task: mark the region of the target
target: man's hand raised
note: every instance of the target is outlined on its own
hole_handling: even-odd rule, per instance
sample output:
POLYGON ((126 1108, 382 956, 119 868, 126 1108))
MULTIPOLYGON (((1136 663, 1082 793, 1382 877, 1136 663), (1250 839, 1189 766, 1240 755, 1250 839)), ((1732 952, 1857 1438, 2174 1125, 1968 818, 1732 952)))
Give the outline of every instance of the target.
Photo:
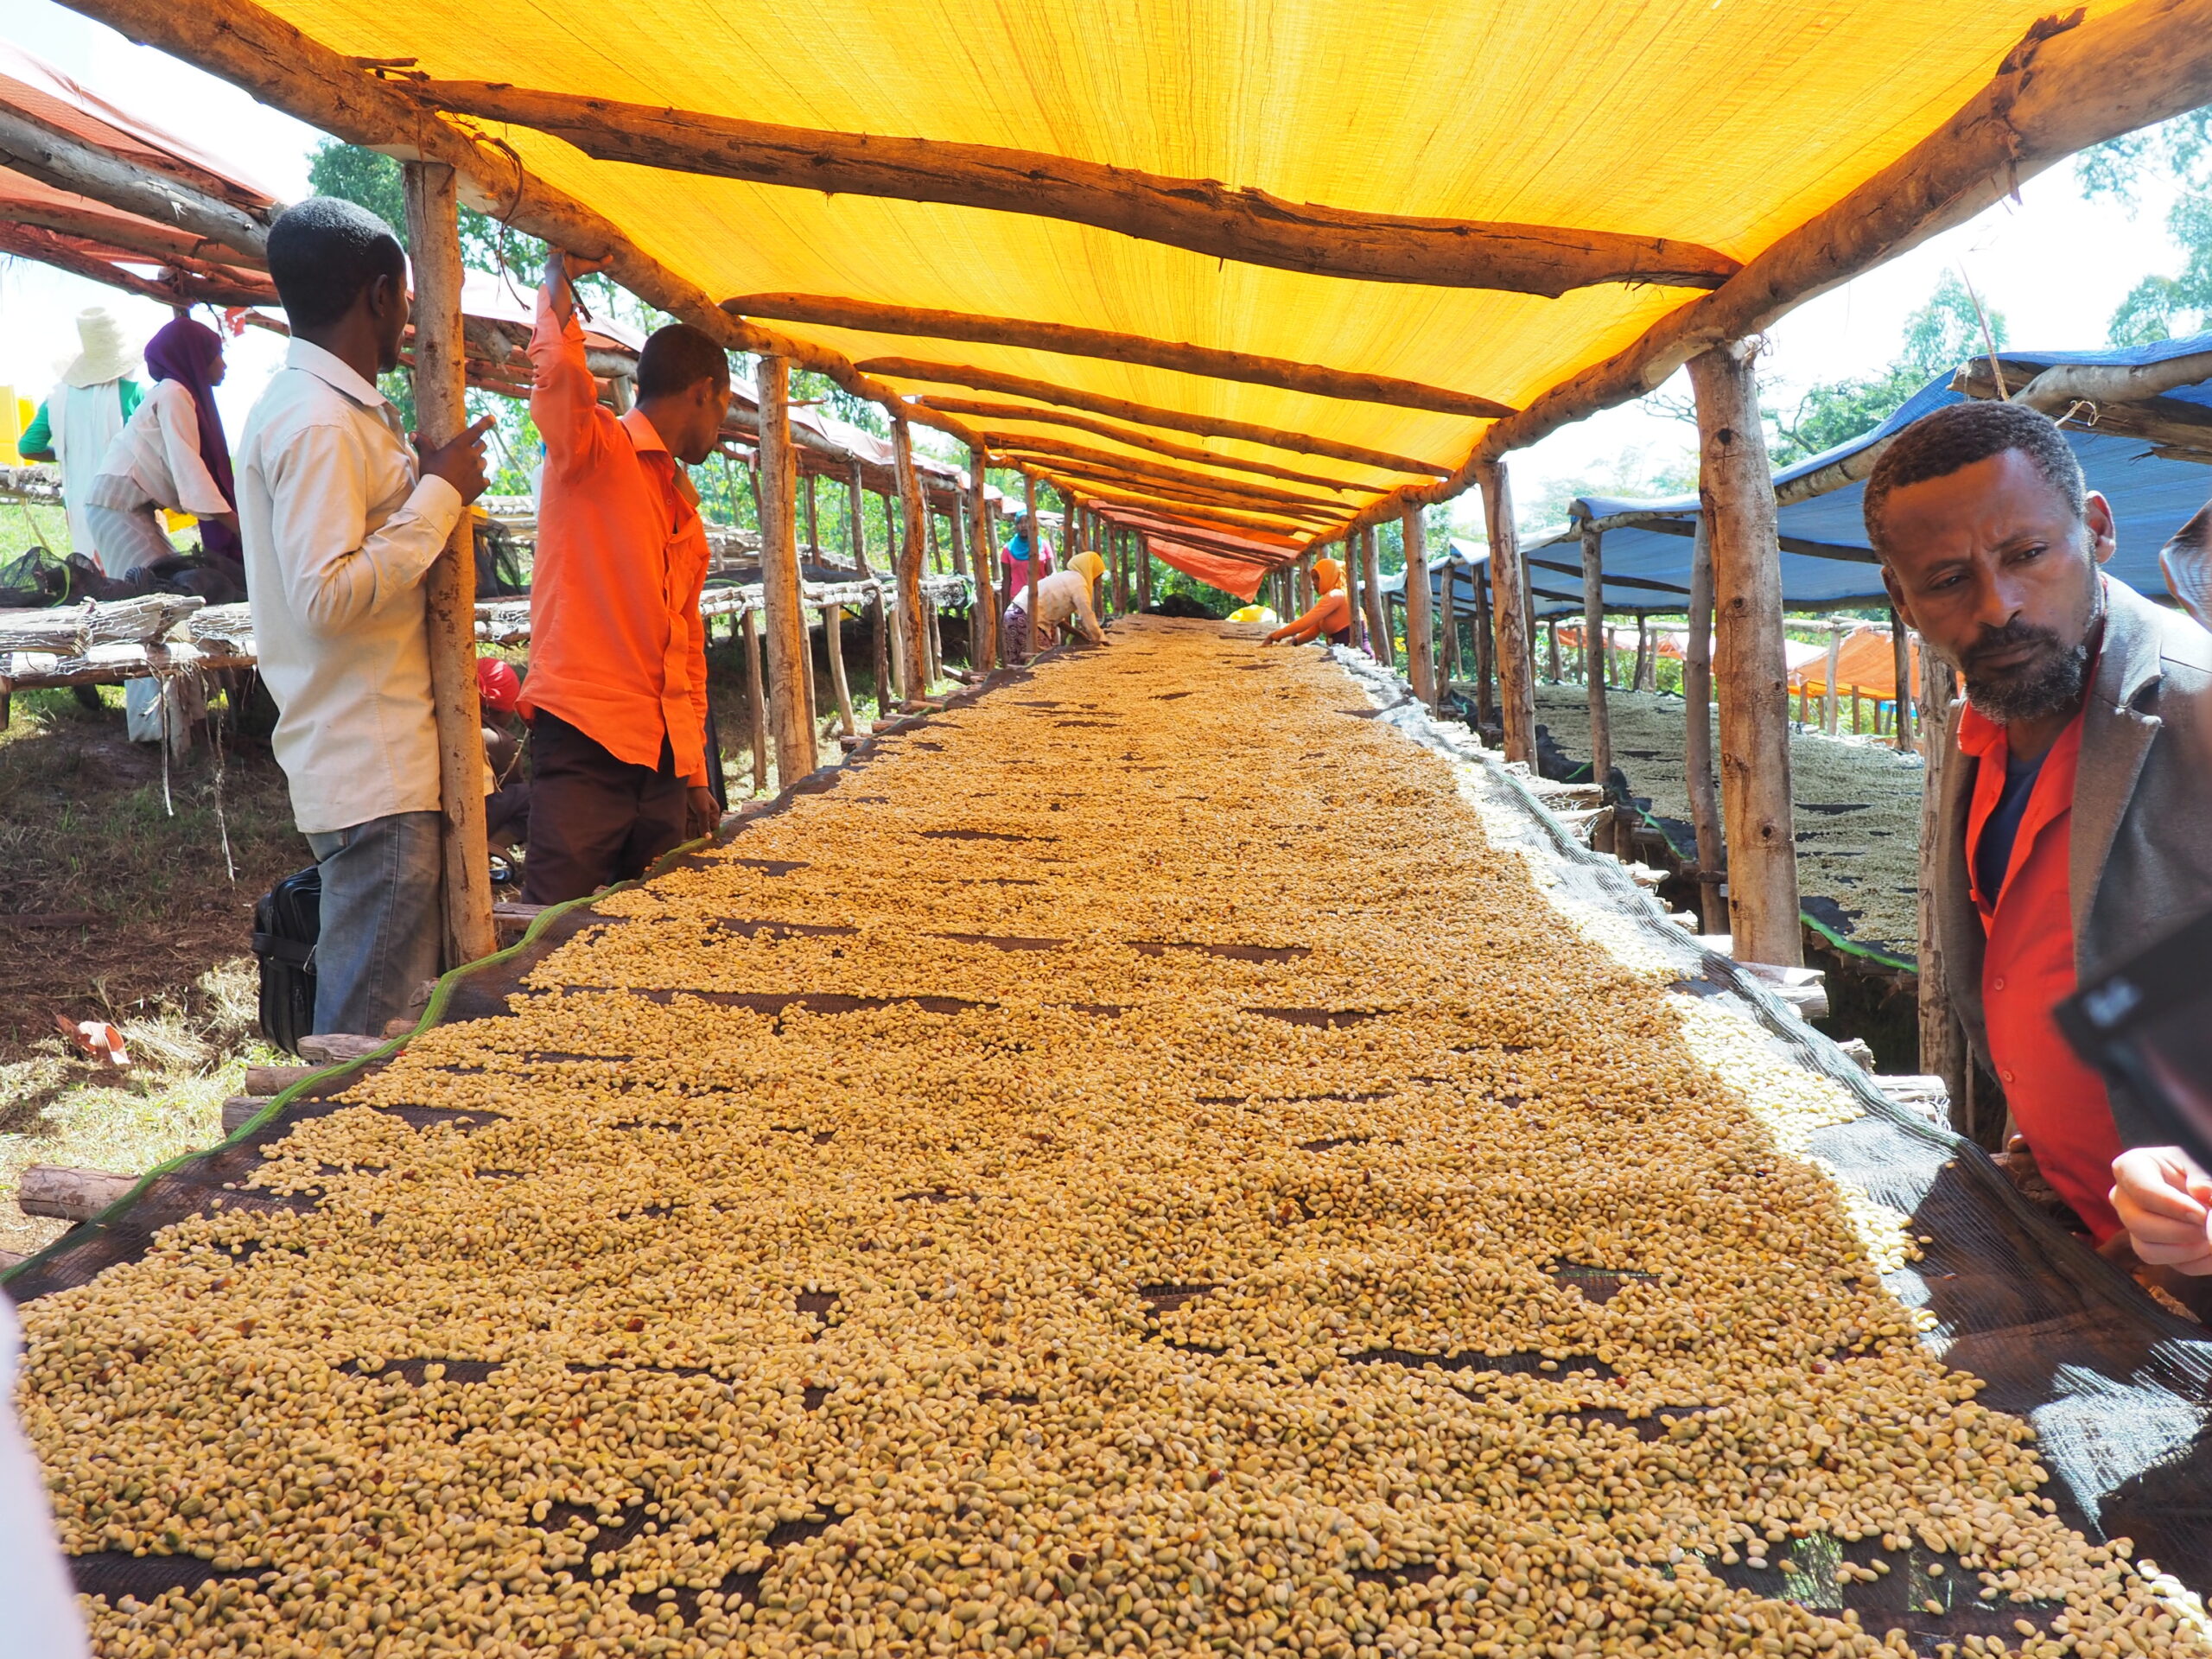
POLYGON ((483 447, 484 435, 496 418, 486 414, 445 444, 425 448, 416 437, 421 475, 441 477, 455 489, 465 504, 474 502, 487 487, 483 447))
POLYGON ((549 249, 543 279, 557 320, 564 328, 575 308, 573 285, 577 277, 601 271, 611 261, 612 256, 587 257, 558 249, 549 249))

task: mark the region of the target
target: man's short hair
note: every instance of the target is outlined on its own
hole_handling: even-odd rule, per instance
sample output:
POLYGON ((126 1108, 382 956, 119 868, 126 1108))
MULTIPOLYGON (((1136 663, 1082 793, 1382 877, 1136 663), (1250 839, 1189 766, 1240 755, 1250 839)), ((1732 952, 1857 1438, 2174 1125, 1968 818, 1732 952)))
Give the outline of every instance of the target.
POLYGON ((268 265, 291 329, 318 328, 335 323, 351 309, 359 296, 378 276, 390 276, 405 282, 406 261, 401 245, 385 221, 365 208, 341 198, 316 195, 288 208, 272 225, 268 238, 268 265))
POLYGON ((1970 401, 1938 409, 1905 428, 1892 441, 1874 467, 1865 491, 1861 512, 1868 537, 1878 556, 1888 556, 1880 519, 1889 495, 1895 490, 1955 474, 1969 466, 2011 450, 2019 450, 2066 502, 2077 519, 2086 515, 2087 485, 2078 461, 2057 425, 2047 416, 2023 404, 1996 401, 1970 401))
POLYGON ((679 394, 702 380, 712 379, 728 387, 731 376, 727 353, 711 337, 697 328, 683 323, 672 323, 658 330, 647 339, 639 358, 636 393, 641 397, 655 397, 679 394))

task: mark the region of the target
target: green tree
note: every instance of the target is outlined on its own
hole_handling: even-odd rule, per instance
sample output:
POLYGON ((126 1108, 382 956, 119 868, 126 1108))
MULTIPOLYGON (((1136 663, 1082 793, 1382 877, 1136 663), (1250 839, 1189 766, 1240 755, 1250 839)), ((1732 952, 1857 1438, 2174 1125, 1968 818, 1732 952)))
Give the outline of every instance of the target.
POLYGON ((2001 311, 1977 309, 1974 297, 1955 272, 1946 270, 1926 302, 1908 316, 1898 353, 1885 367, 1871 374, 1816 383, 1807 389, 1790 414, 1784 416, 1770 409, 1765 414, 1776 434, 1770 443, 1772 463, 1783 467, 1873 430, 1932 378, 1986 350, 1992 343, 2000 348, 2008 343, 2007 324, 2001 311))
POLYGON ((2108 337, 2114 346, 2134 346, 2212 329, 2212 109, 2199 109, 2157 126, 2121 137, 2087 150, 2076 160, 2076 176, 2085 199, 2116 200, 2132 211, 2140 204, 2140 187, 2146 175, 2162 174, 2180 184, 2180 194, 2168 211, 2165 226, 2182 255, 2182 268, 2177 275, 2152 274, 2140 279, 2116 308, 2108 324, 2108 337))
MULTIPOLYGON (((404 247, 408 242, 401 164, 391 156, 334 140, 325 140, 310 156, 308 181, 317 193, 353 201, 383 218, 404 247)), ((507 278, 524 295, 536 289, 547 251, 545 243, 524 234, 488 214, 463 206, 459 210, 459 234, 464 268, 507 278)), ((586 308, 647 332, 668 321, 665 315, 600 275, 580 282, 579 291, 586 308)))

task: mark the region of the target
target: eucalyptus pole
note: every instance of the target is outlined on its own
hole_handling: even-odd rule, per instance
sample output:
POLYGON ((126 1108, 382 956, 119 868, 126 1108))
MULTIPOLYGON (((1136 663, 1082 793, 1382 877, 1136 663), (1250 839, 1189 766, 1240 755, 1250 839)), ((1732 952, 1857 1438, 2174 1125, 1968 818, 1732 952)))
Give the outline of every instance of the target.
POLYGON ((898 638, 901 687, 908 699, 926 696, 930 686, 921 583, 926 537, 925 509, 914 468, 910 425, 903 419, 894 417, 893 436, 901 516, 900 543, 896 564, 898 638))
POLYGON ((1605 626, 1603 597, 1603 532, 1585 524, 1580 534, 1584 596, 1585 664, 1593 781, 1602 786, 1609 780, 1613 766, 1606 671, 1605 626))
POLYGON ((986 480, 988 454, 980 448, 970 450, 972 486, 968 499, 972 524, 974 550, 972 576, 976 595, 971 619, 970 642, 972 665, 978 672, 989 673, 999 662, 998 634, 999 603, 995 592, 996 558, 986 480))
MULTIPOLYGON (((439 760, 442 812, 445 953, 449 966, 478 960, 496 950, 484 810, 482 727, 475 664, 474 566, 471 515, 464 511, 424 582, 424 612, 439 760)), ((453 168, 439 162, 404 162, 403 179, 415 275, 415 382, 418 430, 425 445, 449 442, 467 428, 457 180, 453 168)))
POLYGON ((1474 472, 1483 496, 1491 556, 1496 657, 1505 758, 1535 767, 1536 763, 1531 631, 1531 600, 1515 525, 1509 474, 1503 460, 1478 462, 1474 472))
POLYGON ((1794 836, 1788 690, 1777 508, 1757 396, 1754 345, 1737 340, 1714 347, 1689 361, 1700 437, 1700 494, 1711 540, 1718 639, 1714 676, 1719 696, 1721 801, 1726 845, 1733 953, 1738 960, 1785 966, 1802 965, 1802 938, 1794 836))
POLYGON ((1408 677, 1417 699, 1434 708, 1437 699, 1433 613, 1421 515, 1418 508, 1408 508, 1401 516, 1405 581, 1404 588, 1408 666, 1408 677))
POLYGON ((756 382, 760 418, 759 473, 762 581, 769 672, 773 687, 772 725, 779 782, 785 788, 816 769, 817 760, 811 704, 812 660, 798 554, 795 491, 795 457, 788 423, 788 359, 764 353, 757 359, 756 382))
POLYGON ((1683 678, 1686 710, 1686 783, 1697 849, 1698 899, 1701 929, 1709 934, 1723 931, 1726 917, 1719 900, 1724 864, 1722 833, 1713 767, 1712 711, 1714 581, 1711 541, 1705 518, 1700 515, 1694 542, 1683 678))
POLYGON ((1370 526, 1359 529, 1347 541, 1348 552, 1361 567, 1366 588, 1370 651, 1379 663, 1395 671, 1395 653, 1389 629, 1387 597, 1381 585, 1376 530, 1370 526))

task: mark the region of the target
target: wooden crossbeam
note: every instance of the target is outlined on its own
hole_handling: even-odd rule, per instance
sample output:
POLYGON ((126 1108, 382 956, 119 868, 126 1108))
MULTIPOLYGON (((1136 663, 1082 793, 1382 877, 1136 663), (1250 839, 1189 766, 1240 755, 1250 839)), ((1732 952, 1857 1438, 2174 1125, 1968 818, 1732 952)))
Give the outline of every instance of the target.
POLYGON ((973 389, 1021 397, 1120 419, 1217 438, 1258 443, 1397 472, 1446 476, 1450 469, 1435 464, 1320 438, 1249 423, 1186 414, 968 365, 899 358, 872 359, 858 365, 863 373, 968 386, 973 389))
POLYGON ((111 263, 118 251, 66 233, 11 221, 0 221, 0 253, 13 254, 53 266, 167 306, 202 302, 225 307, 266 304, 273 298, 273 286, 253 283, 249 275, 222 267, 171 261, 160 278, 146 276, 111 263))
POLYGON ((15 223, 49 230, 161 263, 239 257, 235 251, 206 238, 128 213, 108 209, 81 198, 75 200, 15 200, 6 203, 5 213, 15 223))
MULTIPOLYGON (((1316 475, 1264 461, 1208 450, 1069 411, 1039 406, 1020 405, 938 395, 928 395, 911 400, 915 405, 985 420, 1030 422, 1068 427, 1166 456, 1332 490, 1371 491, 1381 486, 1316 475)), ((1030 435, 1010 435, 996 429, 987 430, 987 437, 1016 436, 1033 448, 1046 445, 1051 441, 1030 435)))
POLYGON ((1246 353, 1084 327, 824 296, 781 293, 747 296, 724 301, 724 308, 739 315, 852 329, 1046 351, 1263 385, 1314 395, 1493 420, 1512 412, 1510 406, 1478 396, 1425 384, 1246 353))
POLYGON ((1228 509, 1175 501, 1129 488, 1102 488, 1062 476, 1049 468, 1025 468, 1021 470, 1065 493, 1085 494, 1096 499, 1142 507, 1168 519, 1186 518, 1234 526, 1242 531, 1276 537, 1287 548, 1297 546, 1298 528, 1283 524, 1280 519, 1228 509))
MULTIPOLYGON (((524 232, 582 256, 608 257, 607 275, 649 303, 701 329, 728 350, 786 357, 793 365, 825 374, 848 392, 893 409, 903 404, 896 390, 859 372, 847 358, 823 346, 731 318, 702 289, 646 254, 610 219, 523 168, 512 150, 463 131, 403 91, 250 0, 75 0, 75 10, 242 86, 258 99, 347 142, 454 166, 466 201, 524 232)), ((907 409, 909 417, 938 428, 972 447, 981 441, 965 423, 940 411, 907 409)), ((95 194, 79 183, 60 187, 95 194)))
POLYGON ((1005 456, 1036 459, 1042 464, 1076 473, 1093 473, 1123 479, 1153 480, 1259 505, 1277 505, 1314 513, 1329 519, 1342 518, 1351 510, 1345 504, 1331 502, 1284 490, 1088 448, 1080 445, 1040 445, 1021 437, 994 435, 995 448, 1005 456))
POLYGON ((246 255, 257 264, 265 263, 267 227, 260 219, 177 177, 124 159, 48 126, 13 106, 0 105, 0 165, 9 166, 53 188, 82 195, 246 255))
MULTIPOLYGON (((1250 512, 1323 524, 1337 523, 1348 514, 1348 508, 1283 504, 1183 483, 1160 480, 1078 462, 1038 457, 1039 464, 1051 467, 1055 474, 1154 495, 1163 499, 1250 512)), ((1024 458, 1009 453, 1007 459, 1019 464, 1024 458)))
POLYGON ((498 84, 415 79, 411 90, 435 108, 537 128, 597 158, 824 193, 970 207, 1078 223, 1224 259, 1319 275, 1448 287, 1491 289, 1555 296, 1578 288, 1618 282, 1711 289, 1735 271, 1737 263, 1710 249, 1662 238, 1518 224, 1380 214, 1285 201, 1262 192, 1004 147, 812 130, 498 84))

